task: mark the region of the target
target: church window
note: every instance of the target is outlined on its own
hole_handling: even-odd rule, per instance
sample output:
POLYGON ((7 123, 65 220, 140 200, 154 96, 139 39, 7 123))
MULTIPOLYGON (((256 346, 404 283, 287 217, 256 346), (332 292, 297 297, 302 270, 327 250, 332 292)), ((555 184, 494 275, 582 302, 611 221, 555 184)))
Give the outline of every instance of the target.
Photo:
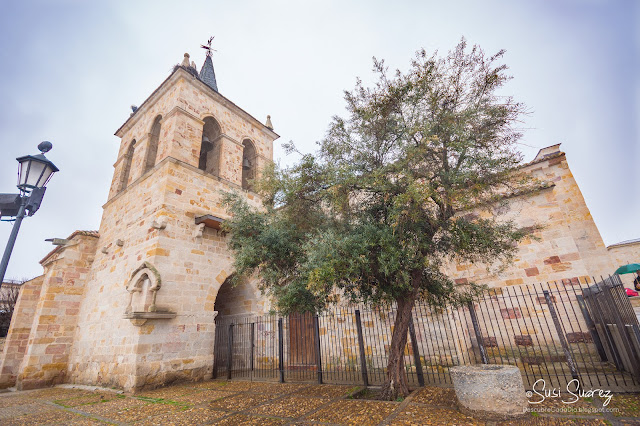
POLYGON ((218 176, 220 171, 221 134, 222 134, 220 126, 214 118, 210 117, 205 117, 204 122, 199 161, 199 169, 211 174, 218 176))

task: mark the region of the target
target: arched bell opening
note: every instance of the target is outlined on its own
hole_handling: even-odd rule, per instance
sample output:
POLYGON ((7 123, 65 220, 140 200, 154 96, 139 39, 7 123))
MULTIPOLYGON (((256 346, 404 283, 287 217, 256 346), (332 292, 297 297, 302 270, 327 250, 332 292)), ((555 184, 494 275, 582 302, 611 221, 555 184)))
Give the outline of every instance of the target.
POLYGON ((220 172, 221 138, 222 133, 221 128, 217 121, 212 117, 205 117, 204 122, 199 159, 199 163, 198 168, 212 175, 219 176, 220 172))
POLYGON ((134 154, 136 141, 134 138, 130 143, 126 153, 123 160, 123 164, 120 185, 119 192, 124 190, 128 185, 128 181, 130 176, 132 161, 134 154))
POLYGON ((252 190, 252 182, 255 178, 256 162, 257 158, 254 144, 248 139, 243 140, 242 178, 242 188, 248 190, 252 190))
POLYGON ((144 171, 145 173, 150 170, 154 167, 156 163, 159 141, 161 132, 161 128, 162 116, 158 115, 154 120, 150 133, 148 147, 145 162, 145 166, 144 171))

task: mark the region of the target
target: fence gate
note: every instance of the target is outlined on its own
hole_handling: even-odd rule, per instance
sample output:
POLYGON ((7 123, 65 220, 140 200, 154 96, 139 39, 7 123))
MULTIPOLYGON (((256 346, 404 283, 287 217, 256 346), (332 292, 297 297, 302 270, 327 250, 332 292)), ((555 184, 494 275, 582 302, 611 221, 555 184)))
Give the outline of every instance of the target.
POLYGON ((298 313, 292 313, 288 318, 289 322, 288 333, 290 353, 290 361, 292 365, 302 368, 316 365, 314 327, 313 314, 309 313, 302 314, 298 313))
POLYGON ((259 380, 277 380, 278 376, 279 344, 279 338, 278 334, 279 322, 277 316, 242 316, 218 317, 216 321, 213 374, 213 378, 253 378, 259 380))
POLYGON ((585 303, 591 320, 588 325, 591 333, 597 345, 601 359, 615 365, 618 370, 631 373, 640 382, 640 326, 637 318, 630 304, 619 276, 615 275, 602 280, 591 287, 583 289, 584 305, 585 303))

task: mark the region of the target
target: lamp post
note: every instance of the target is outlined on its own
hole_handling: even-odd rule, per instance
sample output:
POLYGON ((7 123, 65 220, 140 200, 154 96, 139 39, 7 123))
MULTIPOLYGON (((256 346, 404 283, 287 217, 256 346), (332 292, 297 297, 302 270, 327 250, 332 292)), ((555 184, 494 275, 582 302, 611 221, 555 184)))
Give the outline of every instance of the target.
POLYGON ((37 211, 41 204, 46 189, 46 185, 53 174, 59 170, 44 154, 52 149, 52 142, 44 141, 39 144, 38 148, 41 153, 36 155, 30 155, 19 157, 18 183, 19 194, 2 194, 2 201, 10 201, 0 203, 0 216, 15 216, 13 227, 0 264, 0 289, 4 279, 9 260, 23 219, 26 215, 31 216, 37 211))

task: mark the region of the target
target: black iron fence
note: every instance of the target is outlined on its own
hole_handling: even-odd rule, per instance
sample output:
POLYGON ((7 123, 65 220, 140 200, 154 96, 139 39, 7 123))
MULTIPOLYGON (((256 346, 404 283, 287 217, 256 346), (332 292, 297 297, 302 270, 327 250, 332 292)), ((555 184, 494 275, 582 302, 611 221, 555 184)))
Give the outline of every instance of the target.
MULTIPOLYGON (((408 341, 404 351, 404 366, 411 386, 452 384, 448 368, 457 365, 486 363, 516 365, 521 369, 527 388, 543 378, 549 387, 563 387, 576 378, 583 387, 597 387, 620 391, 640 389, 640 328, 618 276, 605 279, 574 279, 542 284, 491 289, 484 295, 466 306, 457 308, 432 306, 426 303, 416 303, 410 323, 408 341)), ((395 314, 394 307, 368 309, 349 307, 338 307, 322 315, 300 314, 283 317, 275 315, 219 318, 216 322, 214 375, 218 377, 268 380, 375 385, 383 383, 395 314)))

